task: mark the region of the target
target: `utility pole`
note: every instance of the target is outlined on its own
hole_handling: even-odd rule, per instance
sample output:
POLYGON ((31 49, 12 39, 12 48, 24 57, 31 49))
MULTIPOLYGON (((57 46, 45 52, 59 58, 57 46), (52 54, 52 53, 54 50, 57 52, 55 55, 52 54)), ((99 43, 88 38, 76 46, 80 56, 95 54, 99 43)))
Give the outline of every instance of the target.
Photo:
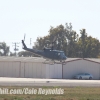
POLYGON ((20 50, 17 48, 20 47, 16 44, 20 44, 16 42, 12 44, 15 44, 13 45, 14 47, 15 55, 16 57, 16 51, 20 50))

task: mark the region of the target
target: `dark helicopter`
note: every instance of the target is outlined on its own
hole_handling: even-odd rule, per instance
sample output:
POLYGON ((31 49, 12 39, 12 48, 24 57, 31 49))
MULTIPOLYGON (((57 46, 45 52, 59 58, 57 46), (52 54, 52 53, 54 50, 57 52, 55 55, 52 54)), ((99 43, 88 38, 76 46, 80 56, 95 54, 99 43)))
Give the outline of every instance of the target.
POLYGON ((56 61, 60 61, 60 63, 65 63, 65 61, 67 58, 64 53, 64 51, 56 50, 54 49, 53 45, 54 41, 53 40, 51 48, 46 48, 46 46, 43 50, 39 50, 28 48, 27 47, 24 42, 24 40, 22 40, 23 48, 24 50, 29 51, 37 55, 41 56, 47 60, 45 61, 52 61, 53 63, 57 63, 54 61, 58 60, 56 61))

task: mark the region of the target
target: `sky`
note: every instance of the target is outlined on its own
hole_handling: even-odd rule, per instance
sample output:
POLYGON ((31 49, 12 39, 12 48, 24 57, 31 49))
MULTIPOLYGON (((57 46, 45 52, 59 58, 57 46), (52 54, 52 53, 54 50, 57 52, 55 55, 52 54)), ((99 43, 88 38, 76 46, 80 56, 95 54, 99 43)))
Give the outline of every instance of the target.
POLYGON ((29 48, 30 46, 30 39, 31 37, 32 46, 34 42, 36 42, 37 37, 42 37, 48 35, 48 32, 51 26, 55 27, 61 24, 65 26, 65 23, 72 23, 73 29, 74 30, 78 33, 79 33, 79 30, 85 28, 87 33, 93 37, 99 39, 100 41, 100 35, 99 31, 100 25, 99 27, 100 21, 100 0, 0 0, 0 42, 6 42, 9 47, 10 45, 10 51, 13 52, 14 52, 14 48, 13 43, 17 42, 19 46, 19 51, 23 50, 22 49, 22 46, 21 41, 24 37, 24 34, 26 34, 26 37, 25 42, 29 48))

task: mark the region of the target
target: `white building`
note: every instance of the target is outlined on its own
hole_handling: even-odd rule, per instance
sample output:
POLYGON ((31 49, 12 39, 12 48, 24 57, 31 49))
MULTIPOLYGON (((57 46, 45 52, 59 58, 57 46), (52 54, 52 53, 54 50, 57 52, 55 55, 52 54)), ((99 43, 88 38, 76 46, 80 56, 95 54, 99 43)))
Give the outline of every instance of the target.
POLYGON ((92 74, 94 77, 94 79, 100 79, 100 59, 87 59, 73 58, 69 58, 66 60, 66 64, 64 65, 60 64, 56 64, 52 65, 42 63, 46 60, 45 59, 36 57, 0 57, 0 77, 17 77, 34 78, 54 78, 63 79, 61 78, 66 79, 72 79, 74 75, 81 73, 85 73, 84 72, 92 74))
POLYGON ((46 60, 45 59, 36 57, 0 57, 0 77, 18 77, 33 78, 62 78, 62 68, 61 64, 57 64, 51 65, 42 63, 46 60))

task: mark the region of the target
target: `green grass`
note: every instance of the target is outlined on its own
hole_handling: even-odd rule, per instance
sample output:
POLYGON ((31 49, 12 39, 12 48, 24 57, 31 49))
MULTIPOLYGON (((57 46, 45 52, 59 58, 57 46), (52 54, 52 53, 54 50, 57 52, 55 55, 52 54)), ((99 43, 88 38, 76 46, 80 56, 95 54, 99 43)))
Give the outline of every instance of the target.
POLYGON ((0 100, 100 100, 100 88, 98 87, 0 87, 1 88, 8 88, 9 90, 12 89, 21 89, 25 88, 32 89, 32 88, 39 89, 39 88, 46 89, 54 89, 59 88, 64 89, 64 94, 58 95, 60 94, 43 95, 45 94, 39 95, 41 94, 27 94, 29 95, 23 94, 18 94, 20 95, 16 94, 17 95, 13 94, 9 94, 11 95, 5 94, 0 94, 0 100))

